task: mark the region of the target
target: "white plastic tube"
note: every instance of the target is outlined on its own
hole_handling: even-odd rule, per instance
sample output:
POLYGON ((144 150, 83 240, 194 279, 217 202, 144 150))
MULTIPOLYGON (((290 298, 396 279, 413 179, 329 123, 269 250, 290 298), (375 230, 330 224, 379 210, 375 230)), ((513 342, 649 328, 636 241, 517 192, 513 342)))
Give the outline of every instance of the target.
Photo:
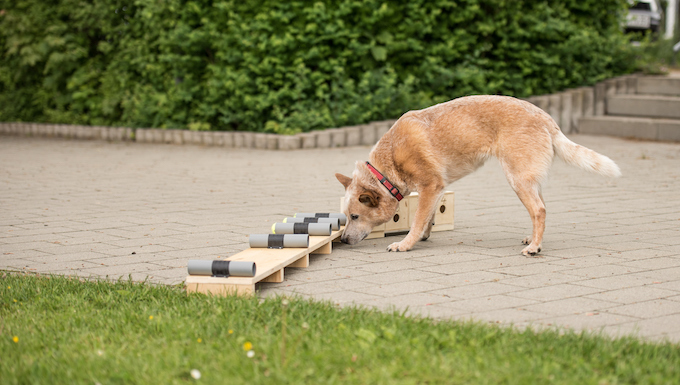
POLYGON ((304 217, 288 217, 283 220, 283 223, 331 223, 333 232, 339 230, 340 225, 339 218, 326 218, 304 217))
POLYGON ((337 218, 339 219, 339 223, 342 227, 343 226, 345 225, 347 221, 347 216, 343 213, 298 213, 294 214, 295 219, 296 218, 310 217, 323 218, 337 218))
POLYGON ((305 248, 309 247, 309 234, 254 234, 249 236, 249 243, 251 248, 305 248))
POLYGON ((329 236, 332 232, 332 223, 276 223, 272 225, 272 234, 308 234, 314 236, 329 236))
POLYGON ((256 270, 256 266, 254 262, 246 261, 205 260, 189 260, 187 267, 189 275, 222 276, 230 276, 251 277, 255 276, 256 270))

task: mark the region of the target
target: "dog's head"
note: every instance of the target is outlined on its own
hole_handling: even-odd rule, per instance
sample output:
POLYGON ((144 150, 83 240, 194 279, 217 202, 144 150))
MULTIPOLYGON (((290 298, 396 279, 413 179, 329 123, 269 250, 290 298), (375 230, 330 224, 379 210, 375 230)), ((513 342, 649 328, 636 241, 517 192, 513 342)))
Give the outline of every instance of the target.
POLYGON ((348 220, 340 241, 353 245, 367 237, 375 226, 385 223, 393 217, 398 207, 398 202, 388 191, 384 186, 380 185, 375 177, 370 171, 364 162, 357 161, 356 166, 351 178, 338 173, 334 175, 346 189, 345 199, 345 214, 348 220))

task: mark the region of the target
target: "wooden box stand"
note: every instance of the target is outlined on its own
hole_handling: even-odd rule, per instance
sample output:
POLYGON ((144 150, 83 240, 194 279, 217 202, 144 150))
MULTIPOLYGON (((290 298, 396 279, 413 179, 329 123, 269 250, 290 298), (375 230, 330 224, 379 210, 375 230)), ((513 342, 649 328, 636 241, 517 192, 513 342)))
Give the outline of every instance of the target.
MULTIPOLYGON (((380 238, 391 234, 408 232, 412 224, 418 204, 418 193, 412 193, 400 201, 397 211, 393 218, 385 224, 375 227, 366 239, 380 238)), ((443 196, 437 207, 434 220, 435 224, 432 229, 433 232, 449 230, 454 230, 454 191, 446 191, 443 196)), ((344 211, 344 196, 341 200, 341 211, 344 211)))

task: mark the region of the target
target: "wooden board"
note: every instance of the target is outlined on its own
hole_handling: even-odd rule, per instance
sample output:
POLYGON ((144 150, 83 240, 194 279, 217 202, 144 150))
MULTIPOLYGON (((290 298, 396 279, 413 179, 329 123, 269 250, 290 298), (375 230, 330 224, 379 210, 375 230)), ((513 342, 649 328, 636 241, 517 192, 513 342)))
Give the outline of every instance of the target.
POLYGON ((330 254, 332 250, 332 243, 340 238, 344 226, 340 230, 332 232, 330 236, 310 236, 309 248, 287 248, 279 249, 257 248, 249 248, 224 260, 234 261, 251 261, 256 263, 256 275, 252 277, 227 277, 196 276, 188 275, 186 281, 187 292, 197 292, 223 295, 234 294, 241 295, 254 293, 256 282, 283 282, 285 267, 309 267, 309 254, 330 254))

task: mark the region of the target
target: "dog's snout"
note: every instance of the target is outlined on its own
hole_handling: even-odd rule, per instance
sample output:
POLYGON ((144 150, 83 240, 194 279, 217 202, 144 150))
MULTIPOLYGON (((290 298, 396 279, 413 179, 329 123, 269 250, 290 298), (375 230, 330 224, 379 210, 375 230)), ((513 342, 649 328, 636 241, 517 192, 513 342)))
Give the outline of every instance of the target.
POLYGON ((354 214, 350 214, 350 219, 353 220, 357 220, 359 217, 359 215, 354 214))
POLYGON ((340 241, 345 244, 353 244, 352 240, 350 236, 351 235, 346 232, 343 232, 342 237, 341 235, 340 241))

